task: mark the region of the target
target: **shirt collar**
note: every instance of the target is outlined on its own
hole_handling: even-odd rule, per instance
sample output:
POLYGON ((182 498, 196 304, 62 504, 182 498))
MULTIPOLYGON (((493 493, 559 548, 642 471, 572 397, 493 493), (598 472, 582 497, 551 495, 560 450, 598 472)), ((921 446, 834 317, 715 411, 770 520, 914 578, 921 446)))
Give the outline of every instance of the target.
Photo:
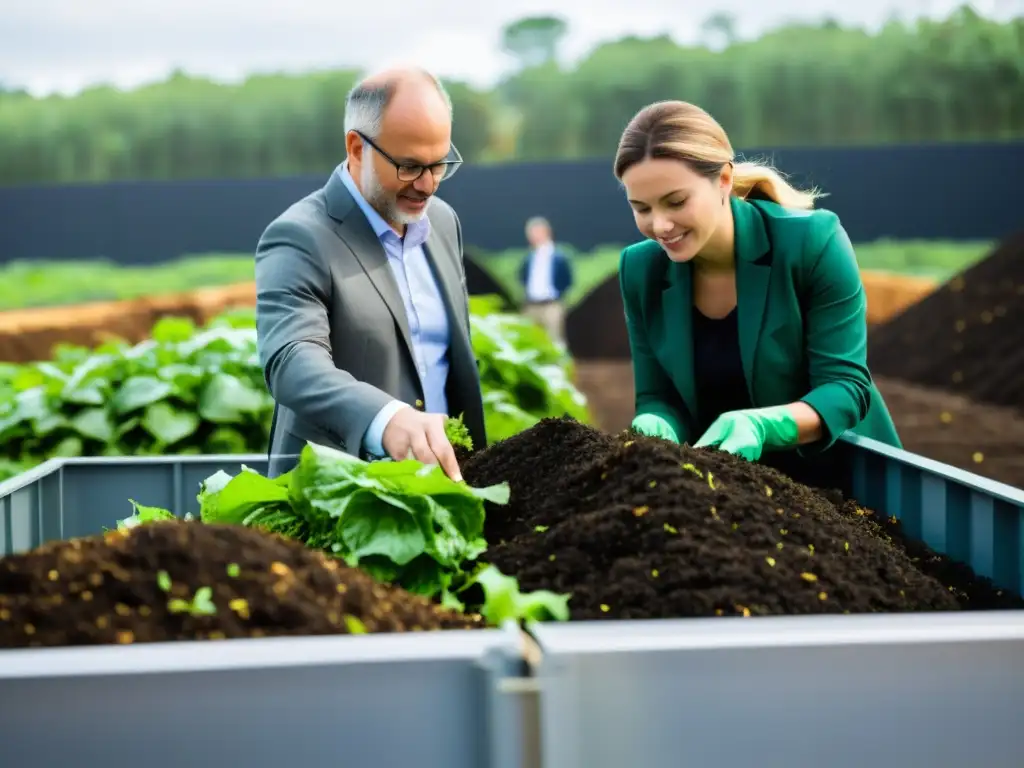
MULTIPOLYGON (((336 172, 366 217, 378 240, 382 242, 387 238, 392 238, 402 240, 394 230, 382 217, 365 199, 355 183, 345 162, 338 166, 336 172)), ((426 242, 430 232, 430 221, 425 215, 423 218, 406 226, 406 233, 403 243, 405 248, 415 248, 426 242)))

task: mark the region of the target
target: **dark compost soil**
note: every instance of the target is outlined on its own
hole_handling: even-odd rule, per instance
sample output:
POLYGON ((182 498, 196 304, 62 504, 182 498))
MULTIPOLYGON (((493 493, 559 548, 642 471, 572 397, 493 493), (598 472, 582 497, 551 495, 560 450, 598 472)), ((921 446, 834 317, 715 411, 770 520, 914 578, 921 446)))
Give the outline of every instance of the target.
POLYGON ((0 647, 87 645, 180 640, 343 634, 349 633, 352 616, 370 633, 483 627, 482 618, 447 612, 424 599, 377 583, 363 572, 346 567, 297 542, 249 528, 189 522, 151 523, 131 530, 48 544, 27 553, 0 558, 0 647), (171 611, 171 600, 191 601, 202 587, 211 587, 215 615, 171 611), (159 571, 165 571, 171 584, 169 593, 160 586, 159 571))
POLYGON ((1006 239, 987 257, 947 282, 936 291, 869 333, 869 364, 874 374, 950 391, 979 402, 1024 410, 1024 237, 1024 231, 1006 239))
POLYGON ((1024 601, 917 545, 904 544, 898 521, 883 519, 834 493, 817 493, 771 469, 716 451, 698 450, 644 437, 603 434, 569 419, 547 419, 530 430, 473 455, 463 465, 463 475, 471 485, 509 481, 512 496, 507 506, 489 505, 485 534, 491 546, 482 558, 519 579, 522 590, 546 589, 572 593, 570 607, 573 619, 630 619, 725 615, 890 612, 1024 607, 1024 601))

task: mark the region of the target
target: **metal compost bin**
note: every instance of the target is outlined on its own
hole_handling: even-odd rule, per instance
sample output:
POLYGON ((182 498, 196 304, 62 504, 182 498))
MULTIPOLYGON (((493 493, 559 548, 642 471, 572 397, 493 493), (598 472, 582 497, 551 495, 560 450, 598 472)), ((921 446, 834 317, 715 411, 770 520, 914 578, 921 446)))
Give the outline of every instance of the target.
MULTIPOLYGON (((1024 611, 925 614, 724 618, 535 625, 529 628, 542 649, 530 686, 538 699, 543 765, 547 768, 799 768, 814 766, 825 768, 966 768, 1021 768, 1024 764, 1024 611)), ((869 440, 846 437, 837 449, 847 453, 847 491, 868 507, 901 517, 909 534, 969 565, 1005 588, 1021 591, 1024 579, 1024 492, 869 440)))
MULTIPOLYGON (((537 764, 528 700, 517 694, 516 679, 524 673, 523 634, 512 624, 502 629, 298 638, 274 638, 33 649, 0 650, 0 734, 5 768, 81 765, 168 767, 232 766, 279 768, 286 765, 381 766, 436 768, 519 768, 537 764)), ((95 534, 133 512, 128 500, 197 514, 199 482, 220 469, 236 474, 243 464, 265 473, 266 456, 239 455, 124 459, 100 458, 52 460, 0 485, 0 555, 29 550, 46 541, 95 534)))

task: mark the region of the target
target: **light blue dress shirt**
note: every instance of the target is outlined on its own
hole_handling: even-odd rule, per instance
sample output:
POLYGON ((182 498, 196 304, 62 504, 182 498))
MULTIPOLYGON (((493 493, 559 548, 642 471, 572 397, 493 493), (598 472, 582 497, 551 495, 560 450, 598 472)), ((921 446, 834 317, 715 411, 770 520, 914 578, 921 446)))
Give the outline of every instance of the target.
MULTIPOLYGON (((450 331, 446 307, 424 248, 430 229, 427 217, 406 226, 405 238, 400 237, 361 194, 344 163, 335 171, 361 209, 384 249, 404 304, 413 346, 413 353, 424 394, 424 404, 426 412, 447 414, 446 386, 449 368, 450 331)), ((364 436, 362 448, 365 452, 376 457, 386 457, 382 442, 384 429, 393 414, 408 404, 395 399, 378 412, 364 436)))

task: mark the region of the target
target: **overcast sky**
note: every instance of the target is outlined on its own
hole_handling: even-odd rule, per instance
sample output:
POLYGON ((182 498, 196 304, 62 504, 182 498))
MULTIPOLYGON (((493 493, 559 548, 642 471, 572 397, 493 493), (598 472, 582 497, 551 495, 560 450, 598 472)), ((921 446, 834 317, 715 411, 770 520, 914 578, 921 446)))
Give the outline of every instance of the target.
MULTIPOLYGON (((498 47, 499 30, 506 22, 537 13, 559 13, 570 22, 570 35, 564 48, 570 58, 577 58, 599 42, 629 34, 669 33, 679 41, 694 40, 703 19, 718 11, 733 13, 741 36, 753 35, 794 18, 813 19, 828 15, 845 22, 876 27, 897 11, 901 16, 944 15, 961 3, 954 0, 710 0, 700 3, 673 0, 521 0, 403 0, 378 3, 347 0, 150 0, 0 0, 0 83, 29 88, 33 93, 72 92, 90 83, 105 82, 127 87, 162 78, 175 67, 229 81, 257 71, 296 71, 342 67, 376 68, 396 61, 415 61, 447 77, 461 77, 485 86, 512 64, 498 47)), ((1024 0, 979 0, 973 4, 982 14, 1005 17, 1024 13, 1024 0)))

